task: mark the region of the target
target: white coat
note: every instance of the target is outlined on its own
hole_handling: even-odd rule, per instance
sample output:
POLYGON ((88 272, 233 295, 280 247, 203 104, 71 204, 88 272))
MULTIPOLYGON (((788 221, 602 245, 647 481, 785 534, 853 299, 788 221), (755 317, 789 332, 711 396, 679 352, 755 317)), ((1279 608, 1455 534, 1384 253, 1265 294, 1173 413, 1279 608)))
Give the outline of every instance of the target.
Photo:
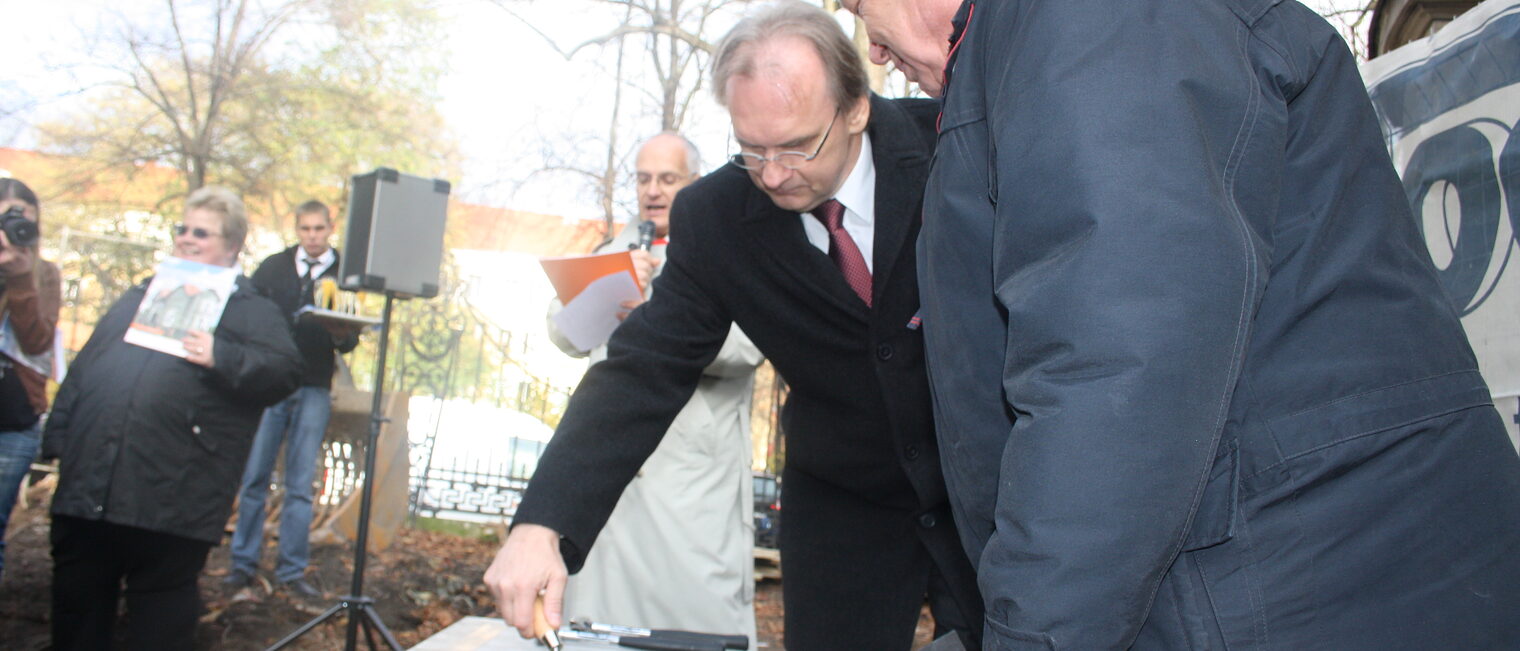
MULTIPOLYGON (((764 357, 737 326, 733 327, 719 354, 705 370, 696 391, 621 497, 580 571, 569 579, 564 613, 567 618, 587 617, 598 622, 650 628, 669 628, 750 636, 752 649, 756 635, 753 602, 753 537, 750 418, 754 370, 764 357)), ((597 252, 624 250, 637 239, 636 223, 632 223, 597 252)), ((586 356, 557 332, 550 320, 550 338, 569 355, 586 356)), ((593 364, 606 357, 605 346, 588 352, 593 364)), ((656 245, 650 253, 663 261, 665 247, 656 245)), ((550 310, 551 317, 561 306, 556 300, 550 310)))

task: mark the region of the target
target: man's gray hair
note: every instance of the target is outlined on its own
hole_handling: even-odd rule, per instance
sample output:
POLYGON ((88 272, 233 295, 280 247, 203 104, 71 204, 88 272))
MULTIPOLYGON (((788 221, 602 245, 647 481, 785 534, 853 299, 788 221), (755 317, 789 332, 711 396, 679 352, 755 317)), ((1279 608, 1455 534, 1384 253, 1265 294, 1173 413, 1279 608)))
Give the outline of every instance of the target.
POLYGON ((241 252, 245 241, 248 227, 244 203, 236 193, 227 188, 219 186, 205 186, 190 194, 186 201, 185 210, 186 214, 194 210, 202 209, 217 213, 221 216, 223 238, 231 250, 241 252))
POLYGON ((714 94, 720 105, 727 106, 727 82, 735 76, 752 76, 755 72, 754 45, 782 36, 796 36, 812 44, 823 62, 829 88, 834 97, 836 108, 845 109, 869 93, 869 81, 854 43, 847 38, 834 18, 818 7, 791 0, 785 0, 764 7, 741 20, 724 37, 715 51, 713 67, 714 94))

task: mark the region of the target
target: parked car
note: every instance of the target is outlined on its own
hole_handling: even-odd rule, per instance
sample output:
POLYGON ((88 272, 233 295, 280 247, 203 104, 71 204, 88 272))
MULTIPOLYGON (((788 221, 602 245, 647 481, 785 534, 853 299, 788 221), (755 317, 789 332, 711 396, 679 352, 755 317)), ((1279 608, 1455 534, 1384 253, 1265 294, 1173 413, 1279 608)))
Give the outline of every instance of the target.
POLYGON ((778 544, 781 521, 781 483, 778 477, 766 472, 754 472, 753 477, 753 495, 755 535, 754 543, 757 547, 776 548, 778 544))

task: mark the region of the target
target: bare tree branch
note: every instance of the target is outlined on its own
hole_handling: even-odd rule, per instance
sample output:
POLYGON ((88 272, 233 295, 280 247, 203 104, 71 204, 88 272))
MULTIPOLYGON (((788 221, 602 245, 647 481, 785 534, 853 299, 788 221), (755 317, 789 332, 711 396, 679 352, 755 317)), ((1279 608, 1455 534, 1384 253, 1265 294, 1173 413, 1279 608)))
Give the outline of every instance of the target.
POLYGON ((502 10, 539 36, 553 50, 567 60, 571 59, 574 52, 561 48, 551 36, 544 32, 532 21, 528 19, 512 8, 512 0, 491 0, 492 4, 496 6, 502 10))
MULTIPOLYGON (((610 233, 619 190, 627 186, 627 139, 623 134, 632 115, 658 116, 660 130, 681 130, 689 118, 691 106, 704 86, 707 64, 715 45, 707 30, 711 18, 727 8, 747 3, 751 0, 582 0, 581 6, 602 5, 621 14, 615 27, 566 49, 519 8, 532 0, 492 0, 492 4, 539 36, 555 52, 568 59, 586 59, 589 52, 616 45, 616 52, 605 52, 588 63, 601 67, 600 60, 613 59, 605 69, 610 82, 612 115, 609 128, 600 138, 599 155, 582 154, 578 164, 564 159, 547 145, 541 170, 572 168, 590 181, 586 189, 596 198, 610 233), (641 45, 643 57, 623 52, 631 36, 641 45), (623 67, 628 55, 648 62, 642 69, 623 67), (631 108, 629 98, 637 100, 631 108)), ((637 131, 651 131, 652 124, 637 131)))
POLYGON ((598 45, 604 45, 614 40, 631 35, 641 34, 664 35, 685 43, 694 48, 710 54, 714 50, 715 45, 702 39, 697 35, 682 29, 678 26, 667 24, 657 24, 653 25, 622 25, 607 33, 597 37, 589 39, 570 49, 567 57, 573 57, 576 53, 585 48, 598 45))

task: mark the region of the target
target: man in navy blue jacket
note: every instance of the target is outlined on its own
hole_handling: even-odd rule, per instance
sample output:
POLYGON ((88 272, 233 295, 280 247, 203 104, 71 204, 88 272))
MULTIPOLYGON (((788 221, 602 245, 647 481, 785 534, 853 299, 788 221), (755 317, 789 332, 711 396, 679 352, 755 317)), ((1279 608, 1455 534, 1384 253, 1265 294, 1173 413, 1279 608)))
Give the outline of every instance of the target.
POLYGON ((943 101, 936 157, 926 190, 919 259, 923 319, 939 437, 955 513, 986 600, 986 644, 994 649, 1205 648, 1520 648, 1520 467, 1453 308, 1442 291, 1386 151, 1353 59, 1335 30, 1301 4, 1276 0, 967 0, 846 0, 867 25, 874 60, 895 62, 943 101))

